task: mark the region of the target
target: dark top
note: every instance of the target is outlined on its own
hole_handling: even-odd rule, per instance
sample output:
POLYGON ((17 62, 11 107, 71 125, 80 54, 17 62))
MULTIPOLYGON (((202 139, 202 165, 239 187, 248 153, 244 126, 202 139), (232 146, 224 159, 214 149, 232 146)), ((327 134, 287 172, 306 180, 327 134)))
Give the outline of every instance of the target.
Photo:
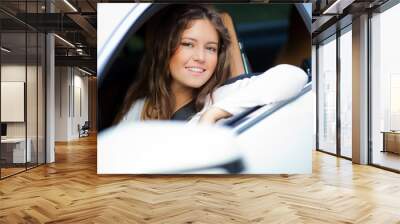
POLYGON ((192 116, 196 114, 195 105, 194 101, 191 101, 185 105, 178 110, 172 115, 171 120, 181 120, 185 121, 190 119, 192 116))

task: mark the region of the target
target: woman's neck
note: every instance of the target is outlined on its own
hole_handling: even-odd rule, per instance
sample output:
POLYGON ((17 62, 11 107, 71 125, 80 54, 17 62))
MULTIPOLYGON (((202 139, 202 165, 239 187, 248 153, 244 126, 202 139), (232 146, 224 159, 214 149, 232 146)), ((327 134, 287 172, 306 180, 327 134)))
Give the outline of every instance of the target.
POLYGON ((175 103, 173 111, 174 113, 182 107, 191 101, 193 97, 193 88, 185 87, 181 85, 174 82, 173 82, 171 86, 171 89, 173 94, 175 98, 175 103))

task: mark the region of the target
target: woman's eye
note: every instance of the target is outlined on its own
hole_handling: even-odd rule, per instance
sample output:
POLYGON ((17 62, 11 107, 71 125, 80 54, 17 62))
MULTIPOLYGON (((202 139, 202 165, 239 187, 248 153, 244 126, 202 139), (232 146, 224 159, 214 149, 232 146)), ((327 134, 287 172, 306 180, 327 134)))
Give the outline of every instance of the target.
POLYGON ((187 47, 193 47, 194 45, 192 43, 186 42, 182 42, 181 45, 187 47))
POLYGON ((217 49, 214 47, 207 47, 207 51, 208 50, 212 52, 217 52, 217 49))

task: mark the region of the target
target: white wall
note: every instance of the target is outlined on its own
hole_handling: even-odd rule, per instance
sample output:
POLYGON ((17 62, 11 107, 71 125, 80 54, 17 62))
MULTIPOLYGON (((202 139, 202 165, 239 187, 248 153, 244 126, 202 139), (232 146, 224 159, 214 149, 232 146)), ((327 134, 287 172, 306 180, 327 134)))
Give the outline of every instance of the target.
MULTIPOLYGON (((44 84, 43 79, 44 75, 42 72, 42 67, 40 67, 29 65, 26 68, 25 64, 4 64, 1 66, 2 82, 25 82, 26 98, 26 107, 24 102, 20 112, 24 115, 26 112, 26 120, 19 122, 7 122, 7 137, 12 138, 24 138, 25 134, 29 140, 28 143, 31 150, 32 161, 36 163, 36 158, 39 158, 39 163, 44 163, 44 133, 45 135, 44 127, 45 123, 44 118, 44 84)), ((11 108, 1 107, 2 112, 15 113, 17 111, 6 111, 8 110, 12 110, 11 108)), ((7 95, 2 95, 2 97, 7 98, 7 95)))
MULTIPOLYGON (((11 81, 26 82, 25 77, 26 73, 26 69, 25 65, 11 64, 3 64, 1 67, 1 81, 6 81, 4 82, 11 81)), ((25 137, 25 122, 7 122, 7 137, 25 137)), ((36 89, 27 88, 27 97, 36 97, 36 89)), ((32 66, 27 66, 28 75, 32 74, 36 74, 36 67, 32 66)), ((35 120, 29 116, 33 114, 28 113, 28 122, 35 120)), ((8 108, 1 108, 1 110, 5 110, 8 108)), ((27 99, 28 102, 31 102, 32 100, 27 99)), ((36 103, 35 105, 30 105, 36 108, 36 103)), ((36 85, 36 81, 35 83, 29 83, 35 85, 36 85)), ((28 128, 34 126, 28 125, 28 128)), ((29 82, 33 82, 30 79, 29 82)), ((35 128, 36 130, 36 125, 35 128)))
POLYGON ((80 72, 78 70, 75 70, 74 81, 74 109, 75 113, 73 113, 74 117, 73 122, 73 127, 72 132, 74 136, 78 136, 78 129, 76 128, 78 124, 83 125, 85 121, 88 121, 88 77, 86 76, 84 77, 80 75, 84 74, 80 72), (75 73, 78 71, 78 75, 75 73))
POLYGON ((56 130, 55 141, 67 141, 79 138, 78 128, 78 124, 83 125, 88 119, 88 78, 81 72, 78 69, 70 67, 56 67, 56 85, 55 100, 56 130))
POLYGON ((69 80, 70 78, 68 74, 69 69, 66 67, 56 67, 55 70, 55 128, 55 141, 68 141, 68 127, 67 123, 69 114, 68 113, 69 102, 68 104, 69 97, 68 94, 68 89, 70 81, 69 80))
MULTIPOLYGON (((26 70, 25 65, 11 64, 3 64, 1 67, 1 80, 4 81, 20 81, 25 82, 25 75, 26 73, 25 68, 26 70)), ((7 123, 7 137, 25 137, 25 122, 9 122, 11 123, 7 123)), ((5 110, 7 108, 1 108, 1 110, 5 110)), ((30 69, 28 66, 28 70, 30 69)))

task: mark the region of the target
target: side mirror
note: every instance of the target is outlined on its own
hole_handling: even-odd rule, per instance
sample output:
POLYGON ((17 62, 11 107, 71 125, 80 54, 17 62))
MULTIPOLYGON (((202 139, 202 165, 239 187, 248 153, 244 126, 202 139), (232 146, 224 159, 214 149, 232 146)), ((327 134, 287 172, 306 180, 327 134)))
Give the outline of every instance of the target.
POLYGON ((97 156, 97 174, 163 174, 186 173, 208 173, 212 172, 223 173, 238 173, 244 170, 242 158, 236 139, 235 133, 230 129, 221 126, 213 125, 190 125, 185 122, 159 121, 145 121, 147 122, 127 123, 118 125, 101 132, 98 137, 97 156))

